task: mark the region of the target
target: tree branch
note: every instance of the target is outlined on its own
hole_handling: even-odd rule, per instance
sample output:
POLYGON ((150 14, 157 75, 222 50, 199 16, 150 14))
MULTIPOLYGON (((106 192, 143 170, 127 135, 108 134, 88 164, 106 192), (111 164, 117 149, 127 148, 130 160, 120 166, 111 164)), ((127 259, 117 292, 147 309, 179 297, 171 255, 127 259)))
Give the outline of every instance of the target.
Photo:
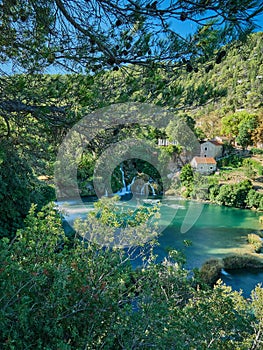
MULTIPOLYGON (((38 120, 50 122, 54 126, 60 126, 62 125, 66 127, 72 125, 72 122, 65 119, 67 106, 60 106, 62 107, 54 106, 46 106, 28 105, 20 101, 16 100, 8 100, 6 101, 0 101, 0 110, 2 110, 5 115, 8 113, 23 113, 27 114, 28 113, 34 116, 38 120)), ((10 127, 7 116, 3 116, 7 124, 8 131, 10 134, 10 127)))

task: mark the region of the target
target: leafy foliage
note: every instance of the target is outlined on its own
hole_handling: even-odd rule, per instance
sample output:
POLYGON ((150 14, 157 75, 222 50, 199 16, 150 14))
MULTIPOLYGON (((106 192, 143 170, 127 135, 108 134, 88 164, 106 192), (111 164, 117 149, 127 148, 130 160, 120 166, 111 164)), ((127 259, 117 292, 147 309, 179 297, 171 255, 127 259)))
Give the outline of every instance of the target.
POLYGON ((13 235, 19 227, 21 227, 30 207, 33 202, 38 204, 40 208, 54 198, 54 191, 51 187, 36 179, 31 168, 30 168, 25 159, 21 157, 10 141, 0 141, 0 208, 1 213, 0 226, 0 236, 8 236, 13 235))
POLYGON ((222 185, 219 190, 219 192, 215 199, 215 202, 221 205, 232 206, 238 208, 245 208, 246 206, 246 199, 249 192, 252 188, 251 180, 250 182, 248 179, 237 184, 230 184, 222 185))
POLYGON ((238 131, 238 136, 236 140, 242 147, 244 149, 245 149, 249 146, 253 145, 252 135, 253 135, 254 130, 256 130, 257 126, 257 118, 255 117, 253 118, 251 118, 247 121, 242 121, 239 126, 238 131))
POLYGON ((243 159, 238 155, 230 155, 230 156, 219 159, 218 163, 218 167, 227 167, 229 166, 233 168, 237 168, 243 165, 243 159))
POLYGON ((185 195, 186 197, 189 196, 189 195, 193 189, 194 175, 193 170, 190 164, 187 164, 183 166, 180 173, 180 180, 182 184, 182 185, 186 187, 186 191, 185 195))
POLYGON ((256 234, 249 234, 248 237, 248 241, 253 247, 256 253, 259 253, 260 252, 263 245, 261 237, 256 234))
POLYGON ((2 240, 0 246, 1 267, 0 272, 1 305, 0 320, 1 329, 0 340, 2 346, 7 349, 76 349, 90 348, 97 349, 149 348, 154 347, 165 349, 189 347, 207 348, 213 344, 213 349, 247 349, 253 345, 260 346, 262 340, 260 331, 262 324, 262 289, 258 286, 253 293, 253 300, 251 304, 235 292, 219 283, 212 290, 205 286, 198 276, 189 275, 182 267, 177 252, 171 252, 166 262, 162 264, 156 264, 153 257, 146 261, 142 269, 132 270, 128 255, 120 249, 102 249, 95 245, 78 239, 68 240, 61 227, 60 218, 51 205, 36 214, 33 206, 26 220, 26 227, 20 230, 15 241, 2 240))
MULTIPOLYGON (((219 108, 220 117, 239 108, 261 108, 262 84, 262 33, 256 34, 243 46, 233 40, 253 30, 253 17, 262 11, 261 3, 256 1, 213 1, 205 2, 177 1, 160 5, 156 2, 140 1, 133 2, 97 1, 20 1, 6 0, 0 7, 0 18, 2 33, 0 42, 2 70, 21 69, 29 74, 7 77, 3 74, 0 80, 0 126, 1 138, 0 163, 1 235, 10 235, 20 228, 32 202, 41 205, 52 198, 52 189, 37 181, 35 175, 43 171, 51 174, 56 149, 69 127, 86 113, 113 103, 133 101, 144 102, 181 109, 207 104, 209 123, 198 123, 208 135, 215 132, 220 119, 216 113, 211 117, 210 112, 219 108), (199 25, 195 34, 186 38, 180 37, 169 24, 170 20, 191 21, 199 25), (55 64, 87 75, 31 75, 55 64), (226 28, 217 21, 207 22, 207 17, 213 17, 212 12, 226 23, 226 28), (228 43, 234 48, 231 52, 228 43)), ((199 278, 182 268, 182 261, 175 251, 164 264, 157 264, 151 254, 144 256, 144 268, 133 271, 127 250, 103 248, 79 238, 70 240, 65 236, 59 217, 51 205, 36 214, 36 206, 31 208, 24 227, 19 230, 14 240, 2 239, 0 250, 1 267, 0 272, 1 297, 0 328, 1 346, 7 349, 133 349, 140 348, 181 349, 187 347, 225 349, 244 349, 260 347, 262 335, 262 289, 256 288, 251 305, 238 295, 220 284, 209 290, 199 278)), ((136 230, 135 224, 142 224, 139 233, 146 232, 145 222, 153 213, 140 207, 132 219, 129 211, 122 214, 110 203, 100 202, 88 223, 79 222, 80 231, 101 237, 129 225, 131 236, 136 230)), ((120 126, 103 130, 87 147, 87 151, 79 162, 79 178, 91 177, 95 159, 110 142, 122 139, 135 133, 155 142, 158 137, 157 131, 134 125, 126 128, 120 126)), ((230 187, 213 185, 213 195, 216 202, 240 207, 255 206, 262 209, 262 201, 253 191, 249 182, 230 187)), ((184 168, 181 180, 191 193, 193 178, 191 169, 184 168)), ((262 140, 262 124, 259 120, 258 127, 249 134, 249 143, 262 140)), ((248 133, 250 126, 238 127, 238 133, 248 133)), ((194 136, 193 120, 189 115, 187 119, 194 136)))
POLYGON ((134 2, 121 1, 95 2, 73 0, 69 3, 62 0, 51 0, 43 2, 32 0, 26 2, 9 0, 2 5, 0 15, 3 36, 0 45, 2 62, 11 61, 15 67, 19 66, 30 72, 39 71, 46 67, 57 64, 68 69, 94 71, 113 67, 117 70, 123 64, 138 64, 143 66, 163 62, 172 67, 183 65, 188 72, 193 71, 195 62, 205 57, 212 58, 218 65, 224 57, 226 52, 221 51, 220 47, 244 36, 255 28, 254 18, 263 11, 260 2, 252 0, 224 3, 212 0, 204 4, 198 2, 194 3, 187 1, 174 1, 170 3, 159 3, 141 0, 134 2), (195 29, 193 35, 181 36, 175 29, 178 22, 185 22, 186 29, 193 22, 195 29))
POLYGON ((246 202, 248 208, 253 208, 261 210, 263 210, 263 197, 262 193, 260 193, 256 191, 253 189, 251 189, 248 193, 247 195, 246 202))
POLYGON ((200 276, 205 283, 212 286, 215 284, 220 277, 221 275, 221 271, 223 267, 223 262, 218 259, 210 259, 203 264, 200 270, 200 276))
POLYGON ((116 196, 112 198, 103 198, 98 202, 94 204, 95 210, 91 212, 87 215, 87 219, 83 220, 79 219, 75 221, 74 227, 80 236, 90 241, 95 242, 99 245, 104 246, 114 246, 118 247, 125 246, 137 246, 145 244, 148 241, 154 240, 157 236, 154 219, 158 218, 158 207, 147 207, 137 204, 137 208, 120 208, 117 204, 120 197, 116 196))

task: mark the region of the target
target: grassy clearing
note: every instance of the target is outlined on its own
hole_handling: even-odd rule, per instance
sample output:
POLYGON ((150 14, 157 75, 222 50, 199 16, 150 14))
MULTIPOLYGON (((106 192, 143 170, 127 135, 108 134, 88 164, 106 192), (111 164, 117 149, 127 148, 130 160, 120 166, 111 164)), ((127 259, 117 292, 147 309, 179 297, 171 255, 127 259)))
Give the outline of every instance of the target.
POLYGON ((242 164, 234 166, 230 165, 220 167, 220 172, 218 178, 219 184, 232 184, 249 179, 251 180, 254 188, 260 192, 263 192, 263 178, 262 174, 263 168, 263 155, 253 155, 253 156, 242 158, 240 156, 240 163, 244 162, 245 164, 247 159, 252 161, 254 165, 249 170, 248 165, 242 165, 242 164))

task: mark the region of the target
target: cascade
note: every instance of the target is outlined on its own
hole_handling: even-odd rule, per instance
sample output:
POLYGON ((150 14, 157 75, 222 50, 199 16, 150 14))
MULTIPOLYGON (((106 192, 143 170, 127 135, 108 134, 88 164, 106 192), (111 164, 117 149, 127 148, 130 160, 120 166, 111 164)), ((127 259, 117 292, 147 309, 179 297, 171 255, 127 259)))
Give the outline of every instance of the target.
POLYGON ((155 196, 156 194, 153 186, 149 183, 149 185, 152 191, 152 195, 155 196))
POLYGON ((136 179, 136 176, 134 176, 131 183, 127 186, 127 190, 129 194, 131 192, 131 188, 134 183, 136 179))
POLYGON ((127 185, 126 187, 125 176, 125 175, 123 170, 121 166, 120 169, 122 175, 122 179, 123 187, 124 188, 126 189, 127 185))
POLYGON ((221 274, 225 276, 227 276, 231 275, 222 268, 221 270, 221 274))
POLYGON ((120 169, 122 175, 122 179, 123 187, 120 191, 116 192, 120 195, 124 195, 127 191, 127 188, 125 180, 125 175, 123 170, 121 166, 120 169))
POLYGON ((146 186, 150 186, 150 187, 152 191, 152 195, 155 196, 156 194, 154 188, 151 184, 152 183, 148 182, 146 183, 145 183, 141 189, 141 195, 144 195, 145 193, 145 188, 146 186))
MULTIPOLYGON (((132 186, 135 182, 137 178, 137 176, 134 176, 130 184, 126 184, 125 178, 125 174, 123 169, 121 165, 120 168, 119 167, 122 177, 122 181, 123 187, 116 193, 120 196, 123 196, 127 194, 131 194, 132 193, 131 188, 132 190, 132 186)), ((142 186, 140 194, 143 195, 147 194, 145 192, 146 185, 147 187, 148 185, 151 189, 153 197, 154 196, 156 195, 155 190, 153 186, 150 182, 151 181, 152 183, 153 181, 151 178, 150 180, 142 186)), ((106 189, 105 192, 105 196, 108 196, 108 193, 106 189)))

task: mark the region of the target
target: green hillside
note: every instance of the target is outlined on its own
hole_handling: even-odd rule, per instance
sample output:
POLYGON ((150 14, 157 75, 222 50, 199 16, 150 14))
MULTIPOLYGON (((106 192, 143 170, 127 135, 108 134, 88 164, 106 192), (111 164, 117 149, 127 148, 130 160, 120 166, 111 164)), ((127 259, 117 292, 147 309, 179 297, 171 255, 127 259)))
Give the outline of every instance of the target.
MULTIPOLYGON (((263 32, 258 32, 250 35, 245 42, 237 43, 231 50, 227 50, 225 56, 219 64, 216 59, 208 62, 204 60, 196 65, 190 73, 186 63, 182 62, 181 67, 171 70, 157 68, 125 67, 117 71, 110 71, 98 74, 93 77, 93 84, 88 86, 90 91, 96 92, 96 108, 112 103, 118 103, 131 101, 151 103, 184 111, 193 116, 199 121, 198 125, 203 128, 208 137, 215 133, 219 133, 221 128, 220 121, 223 116, 237 111, 244 110, 251 112, 260 111, 263 106, 262 96, 263 90, 263 32)), ((92 103, 89 98, 88 104, 92 103)))

